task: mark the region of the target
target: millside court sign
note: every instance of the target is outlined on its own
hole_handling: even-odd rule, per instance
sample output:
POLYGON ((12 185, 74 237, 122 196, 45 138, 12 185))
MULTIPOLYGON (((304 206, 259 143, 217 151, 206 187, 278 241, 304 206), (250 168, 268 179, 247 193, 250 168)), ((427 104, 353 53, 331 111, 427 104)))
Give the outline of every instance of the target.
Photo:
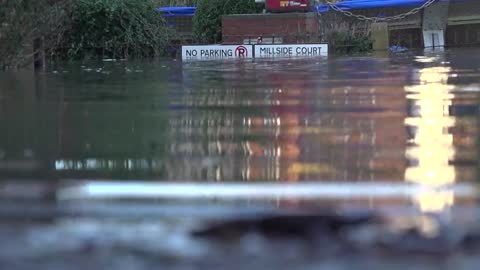
POLYGON ((202 60, 251 58, 274 57, 293 57, 324 56, 328 56, 328 44, 276 44, 272 45, 211 45, 189 46, 182 46, 182 60, 202 60))
POLYGON ((279 44, 277 45, 255 45, 255 58, 266 57, 288 57, 311 56, 328 56, 328 44, 296 44, 292 45, 286 44, 279 44))
POLYGON ((193 59, 191 60, 199 59, 197 60, 218 59, 222 59, 245 58, 253 58, 253 53, 254 53, 252 45, 204 45, 202 46, 182 46, 182 59, 186 60, 193 59))

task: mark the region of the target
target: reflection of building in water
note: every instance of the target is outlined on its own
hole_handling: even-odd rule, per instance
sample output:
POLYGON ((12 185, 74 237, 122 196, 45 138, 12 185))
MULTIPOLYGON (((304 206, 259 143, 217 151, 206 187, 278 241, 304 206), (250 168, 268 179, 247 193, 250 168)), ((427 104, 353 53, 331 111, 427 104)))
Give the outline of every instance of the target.
MULTIPOLYGON (((404 155, 406 138, 404 123, 406 102, 403 89, 406 80, 404 72, 396 70, 395 72, 378 69, 373 80, 366 73, 353 79, 337 80, 319 79, 318 74, 295 71, 269 71, 247 84, 234 79, 219 88, 194 90, 177 101, 182 105, 187 105, 190 109, 173 112, 169 121, 171 142, 169 148, 173 168, 171 177, 187 179, 274 181, 327 180, 394 180, 403 179, 406 165, 404 155), (352 88, 344 85, 357 85, 352 88)), ((357 69, 349 67, 350 73, 358 73, 357 69)))
MULTIPOLYGON (((450 69, 445 67, 422 68, 419 72, 420 84, 406 88, 408 98, 412 103, 411 115, 405 121, 412 132, 411 146, 407 148, 407 157, 410 162, 410 166, 406 171, 405 176, 406 180, 430 187, 436 187, 455 183, 456 178, 455 167, 449 163, 454 158, 455 152, 453 144, 453 137, 449 130, 455 125, 455 118, 449 115, 449 109, 452 104, 453 95, 450 91, 454 88, 447 84, 450 69)), ((446 191, 433 191, 419 195, 415 200, 421 211, 430 212, 437 212, 445 210, 454 203, 454 196, 452 192, 446 191)))
POLYGON ((309 72, 275 61, 276 68, 260 68, 260 72, 252 72, 249 68, 228 66, 220 71, 217 67, 206 71, 185 70, 192 80, 171 92, 159 91, 155 98, 136 102, 73 102, 65 106, 60 156, 54 166, 61 177, 147 179, 233 181, 243 180, 264 181, 342 180, 349 181, 398 180, 405 176, 405 148, 407 139, 404 126, 406 101, 403 89, 407 79, 407 69, 385 69, 389 64, 377 60, 359 67, 354 60, 333 66, 330 76, 324 69, 309 72))
MULTIPOLYGON (((254 144, 253 156, 249 163, 250 179, 264 179, 269 176, 268 172, 276 172, 274 179, 294 181, 301 180, 349 180, 402 179, 405 168, 404 150, 405 146, 404 116, 405 98, 401 90, 405 80, 401 71, 395 74, 383 72, 371 86, 368 81, 372 79, 365 74, 362 79, 345 79, 345 81, 325 80, 322 86, 315 85, 316 76, 293 73, 281 73, 272 77, 271 116, 267 121, 251 121, 253 130, 264 128, 268 125, 275 128, 277 132, 272 142, 261 144, 254 144), (270 163, 276 167, 267 171, 265 167, 255 156, 260 156, 262 151, 266 153, 276 153, 275 162, 270 163), (356 87, 349 87, 344 85, 356 85, 356 87)), ((357 69, 351 69, 349 73, 357 73, 357 69)))
POLYGON ((286 61, 276 60, 267 64, 258 62, 253 65, 237 62, 222 63, 226 68, 185 68, 182 86, 171 91, 161 88, 150 93, 150 85, 135 88, 128 83, 113 87, 105 92, 115 100, 102 100, 103 89, 91 90, 80 100, 76 100, 79 89, 74 88, 65 95, 71 101, 62 106, 61 135, 58 140, 59 148, 54 165, 59 178, 110 178, 231 181, 244 180, 258 181, 344 180, 395 180, 403 178, 406 164, 404 155, 406 138, 404 123, 406 103, 403 90, 406 80, 405 72, 398 68, 394 70, 383 69, 390 64, 377 61, 358 68, 350 61, 332 66, 319 65, 317 70, 302 70, 286 61), (130 95, 148 97, 130 100, 130 95))

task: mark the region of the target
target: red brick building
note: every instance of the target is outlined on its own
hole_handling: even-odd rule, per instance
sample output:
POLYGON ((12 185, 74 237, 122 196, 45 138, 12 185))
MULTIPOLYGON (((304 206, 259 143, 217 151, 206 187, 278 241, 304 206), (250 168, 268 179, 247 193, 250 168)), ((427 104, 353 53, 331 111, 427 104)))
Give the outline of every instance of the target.
POLYGON ((318 41, 318 21, 317 14, 313 13, 283 13, 279 14, 257 14, 235 15, 226 15, 222 17, 222 26, 223 44, 256 43, 259 36, 262 37, 263 43, 309 43, 318 41))

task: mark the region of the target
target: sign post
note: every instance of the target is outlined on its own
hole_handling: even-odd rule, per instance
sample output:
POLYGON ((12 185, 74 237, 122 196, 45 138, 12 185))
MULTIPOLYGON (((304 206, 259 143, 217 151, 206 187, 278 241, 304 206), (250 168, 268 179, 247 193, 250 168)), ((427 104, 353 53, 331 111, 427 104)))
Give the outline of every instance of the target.
POLYGON ((290 57, 313 56, 328 56, 328 44, 279 44, 277 45, 255 45, 255 58, 270 57, 290 57))
POLYGON ((182 46, 182 60, 211 60, 234 59, 257 58, 280 57, 305 57, 328 56, 328 44, 278 44, 264 45, 260 43, 255 45, 210 45, 188 46, 182 46))
POLYGON ((201 45, 199 46, 182 46, 182 60, 211 60, 218 59, 253 58, 253 45, 201 45))

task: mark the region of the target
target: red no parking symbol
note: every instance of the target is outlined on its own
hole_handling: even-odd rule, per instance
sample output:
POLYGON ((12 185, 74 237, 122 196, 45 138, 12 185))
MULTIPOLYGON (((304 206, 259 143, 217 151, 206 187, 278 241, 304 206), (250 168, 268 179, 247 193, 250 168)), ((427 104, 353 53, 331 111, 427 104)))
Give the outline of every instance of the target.
POLYGON ((248 49, 244 46, 238 46, 235 50, 235 56, 238 57, 248 57, 248 49))

